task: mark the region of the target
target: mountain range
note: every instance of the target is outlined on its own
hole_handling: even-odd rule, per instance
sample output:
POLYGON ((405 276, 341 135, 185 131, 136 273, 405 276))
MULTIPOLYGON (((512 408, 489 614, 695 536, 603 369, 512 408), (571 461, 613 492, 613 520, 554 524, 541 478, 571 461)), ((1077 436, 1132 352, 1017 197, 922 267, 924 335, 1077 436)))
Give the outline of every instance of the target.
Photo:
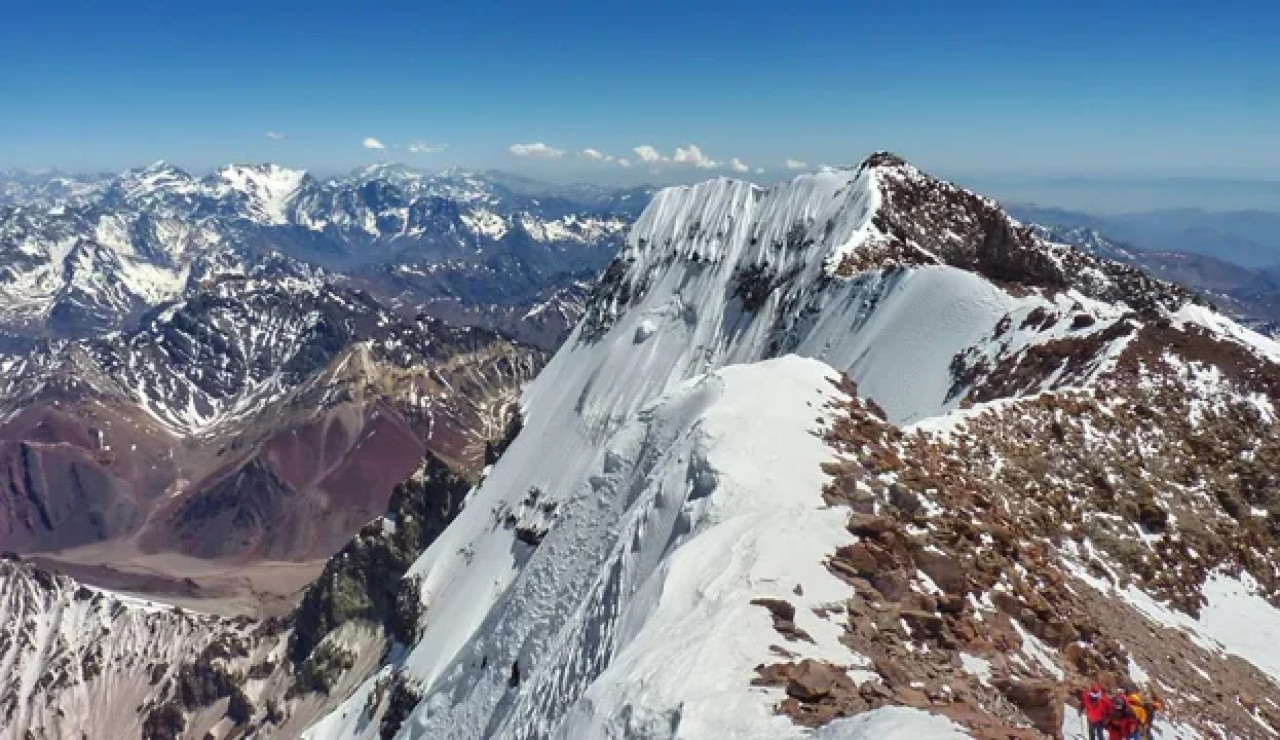
POLYGON ((206 584, 165 566, 175 555, 248 565, 264 561, 323 561, 386 507, 394 486, 411 473, 428 450, 470 477, 486 464, 486 445, 501 438, 516 412, 519 391, 544 363, 544 353, 477 328, 454 328, 427 316, 406 320, 363 293, 299 275, 297 268, 264 262, 243 276, 223 277, 144 317, 138 328, 91 339, 43 341, 28 353, 0 358, 0 542, 5 549, 47 557, 57 568, 120 587, 146 582, 151 590, 192 595, 206 584))
POLYGON ((152 739, 186 737, 428 738, 1079 737, 1069 690, 1093 679, 1162 696, 1162 734, 1178 738, 1266 737, 1280 731, 1278 571, 1280 344, 1234 321, 1197 294, 1134 266, 1133 251, 1092 234, 1055 234, 1013 220, 994 201, 932 177, 892 154, 876 153, 856 168, 824 170, 767 188, 726 178, 657 192, 596 280, 569 289, 582 317, 551 360, 491 333, 404 315, 295 257, 277 256, 237 277, 213 276, 117 335, 41 341, 30 354, 4 360, 11 446, 5 520, 35 542, 53 521, 80 535, 111 523, 141 548, 232 560, 332 552, 295 607, 271 617, 216 617, 48 574, 59 557, 0 561, 0 727, 17 737, 101 736, 104 716, 115 733, 152 739), (50 496, 96 477, 117 481, 192 480, 172 492, 116 484, 68 502, 50 496), (347 522, 382 507, 342 545, 326 511, 341 496, 360 496, 347 522))
MULTIPOLYGON (((1053 225, 1049 220, 1033 224, 1045 238, 1074 246, 1085 251, 1141 268, 1157 278, 1183 285, 1203 295, 1228 314, 1265 334, 1275 336, 1280 329, 1280 267, 1253 269, 1203 253, 1153 248, 1142 248, 1116 241, 1093 227, 1053 225)), ((1053 218, 1052 212, 1041 216, 1053 218)))
MULTIPOLYGON (((226 166, 200 178, 163 161, 115 176, 70 177, 53 173, 0 177, 0 331, 15 347, 34 337, 81 337, 134 326, 146 311, 182 297, 205 281, 242 273, 269 255, 280 254, 379 296, 397 309, 463 315, 519 333, 523 317, 548 296, 593 275, 615 253, 627 226, 647 201, 649 190, 544 185, 500 173, 480 174, 455 170, 429 175, 396 165, 375 165, 326 181, 273 164, 226 166)), ((535 325, 531 336, 540 337, 548 329, 535 325)))

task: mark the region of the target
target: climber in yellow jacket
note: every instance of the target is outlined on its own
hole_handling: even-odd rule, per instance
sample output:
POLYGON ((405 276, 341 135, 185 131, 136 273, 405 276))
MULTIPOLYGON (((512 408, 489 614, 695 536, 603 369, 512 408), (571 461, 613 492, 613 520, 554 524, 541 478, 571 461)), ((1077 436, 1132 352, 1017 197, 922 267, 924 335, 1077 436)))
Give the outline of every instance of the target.
POLYGON ((1136 722, 1138 728, 1131 737, 1131 740, 1145 740, 1150 737, 1151 726, 1150 722, 1151 718, 1148 712, 1147 706, 1139 692, 1133 691, 1128 695, 1127 700, 1136 722))

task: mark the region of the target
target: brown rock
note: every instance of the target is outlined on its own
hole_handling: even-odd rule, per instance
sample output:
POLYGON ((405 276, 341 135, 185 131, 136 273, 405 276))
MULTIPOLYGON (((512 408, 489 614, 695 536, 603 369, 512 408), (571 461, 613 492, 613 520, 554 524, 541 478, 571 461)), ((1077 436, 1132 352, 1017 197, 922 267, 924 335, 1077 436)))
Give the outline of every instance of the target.
POLYGON ((962 596, 969 591, 969 579, 961 561, 956 557, 923 549, 919 549, 914 555, 914 560, 918 568, 931 578, 939 588, 948 595, 958 595, 962 596))
POLYGON ((835 555, 835 560, 842 560, 850 564, 857 575, 869 576, 881 570, 892 566, 892 559, 889 554, 876 544, 867 542, 859 542, 838 548, 835 555))
POLYGON ((1044 680, 1026 680, 998 679, 992 683, 998 689, 1016 706, 1022 711, 1037 729, 1048 735, 1055 737, 1061 732, 1065 699, 1065 689, 1059 684, 1044 680))
POLYGON ((870 584, 887 600, 896 602, 903 600, 911 593, 910 582, 906 574, 899 570, 893 570, 869 575, 870 584))
POLYGON ((802 641, 813 642, 811 636, 804 630, 797 627, 794 622, 795 610, 794 606, 785 600, 768 598, 761 598, 751 601, 753 605, 761 606, 771 611, 774 629, 790 641, 802 641))
POLYGON ((756 667, 757 677, 751 682, 755 685, 784 685, 789 678, 793 663, 779 663, 777 664, 761 665, 756 667))
POLYGON ((899 687, 910 687, 911 677, 909 673, 903 666, 887 658, 873 660, 873 666, 876 672, 884 679, 888 686, 895 689, 899 687))
POLYGON ((849 694, 856 693, 856 687, 844 671, 831 664, 811 659, 805 659, 791 669, 786 688, 787 694, 803 702, 816 702, 834 694, 849 694))
POLYGON ((951 632, 960 640, 966 643, 971 643, 978 639, 978 631, 971 618, 966 617, 961 619, 955 619, 950 628, 951 632))
POLYGON ((958 615, 963 614, 967 607, 967 602, 965 598, 961 596, 948 594, 943 594, 937 598, 937 610, 945 614, 958 615))
POLYGON ((892 697, 893 693, 883 682, 870 680, 863 683, 859 686, 859 693, 866 701, 871 702, 878 699, 882 700, 886 700, 892 697))
POLYGON ((1023 609, 1021 602, 1012 594, 1006 591, 991 591, 989 595, 992 602, 1000 611, 1016 619, 1023 609))
POLYGON ((897 703, 909 706, 920 707, 924 707, 930 704, 928 697, 923 691, 909 687, 899 687, 894 690, 893 697, 897 703))
POLYGON ((898 526, 894 520, 888 517, 859 513, 855 512, 850 518, 847 527, 848 531, 855 536, 874 539, 887 532, 895 531, 898 526))
POLYGON ((942 617, 934 613, 917 610, 902 610, 899 615, 908 625, 913 637, 920 639, 937 640, 945 633, 946 629, 942 617))
POLYGON ((793 605, 786 601, 781 599, 765 598, 758 598, 751 601, 752 605, 760 606, 769 610, 775 619, 780 619, 788 621, 794 621, 795 609, 793 605))
POLYGON ((901 484, 895 483, 889 486, 889 498, 891 504, 908 517, 913 517, 923 511, 923 506, 917 494, 901 484))
POLYGON ((1037 633, 1040 638, 1051 645, 1060 649, 1074 643, 1076 636, 1075 630, 1069 622, 1054 618, 1043 623, 1037 633))
POLYGON ((915 594, 914 602, 918 609, 925 612, 936 612, 940 609, 938 600, 935 596, 928 594, 919 594, 915 594))

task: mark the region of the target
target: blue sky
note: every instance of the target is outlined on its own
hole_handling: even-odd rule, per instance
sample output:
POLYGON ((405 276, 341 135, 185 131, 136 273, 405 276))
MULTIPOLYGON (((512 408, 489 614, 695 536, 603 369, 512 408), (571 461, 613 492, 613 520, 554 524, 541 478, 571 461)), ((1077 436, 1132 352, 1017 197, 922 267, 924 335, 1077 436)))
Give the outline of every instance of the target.
POLYGON ((385 3, 371 10, 352 3, 141 3, 123 0, 112 3, 32 3, 10 6, 0 32, 0 166, 114 170, 163 158, 196 170, 231 161, 271 160, 324 172, 387 159, 428 167, 497 167, 547 177, 608 180, 677 178, 727 171, 733 159, 771 173, 785 172, 785 162, 850 164, 874 149, 892 148, 935 173, 978 176, 1215 177, 1280 179, 1280 9, 1277 3, 1060 2, 654 2, 632 5, 583 0, 522 5, 488 2, 385 3), (620 157, 636 164, 642 144, 668 160, 624 169, 620 157), (580 153, 590 147, 614 160, 594 160, 580 153), (370 136, 386 148, 364 148, 370 136))

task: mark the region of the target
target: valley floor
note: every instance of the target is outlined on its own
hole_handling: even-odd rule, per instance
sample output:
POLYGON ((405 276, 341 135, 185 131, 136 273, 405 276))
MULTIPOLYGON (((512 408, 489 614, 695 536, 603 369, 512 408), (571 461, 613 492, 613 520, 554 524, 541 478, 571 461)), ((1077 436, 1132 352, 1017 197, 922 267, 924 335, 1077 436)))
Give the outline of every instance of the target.
POLYGON ((201 612, 223 616, 248 616, 263 618, 284 615, 296 606, 306 588, 318 577, 326 561, 321 559, 298 562, 270 561, 235 563, 206 560, 171 552, 144 554, 127 542, 113 542, 33 555, 25 558, 52 572, 65 574, 89 585, 201 612))

